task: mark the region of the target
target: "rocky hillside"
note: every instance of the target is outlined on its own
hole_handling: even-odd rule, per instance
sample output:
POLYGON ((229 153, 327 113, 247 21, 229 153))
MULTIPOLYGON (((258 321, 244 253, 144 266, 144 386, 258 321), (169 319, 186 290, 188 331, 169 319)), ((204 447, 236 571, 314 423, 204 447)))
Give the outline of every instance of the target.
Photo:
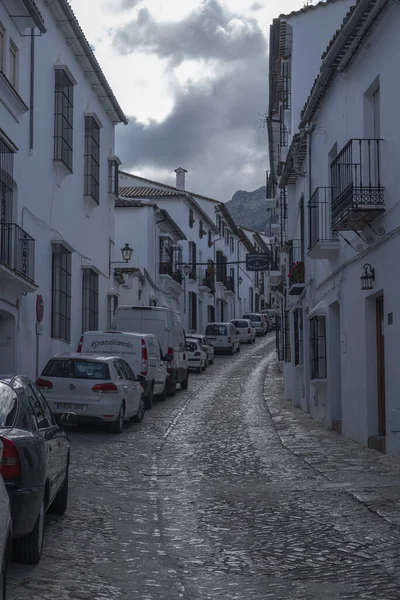
POLYGON ((251 192, 240 190, 235 193, 230 201, 225 204, 237 224, 244 227, 257 231, 264 231, 267 219, 267 215, 265 203, 266 193, 266 187, 264 186, 251 192))

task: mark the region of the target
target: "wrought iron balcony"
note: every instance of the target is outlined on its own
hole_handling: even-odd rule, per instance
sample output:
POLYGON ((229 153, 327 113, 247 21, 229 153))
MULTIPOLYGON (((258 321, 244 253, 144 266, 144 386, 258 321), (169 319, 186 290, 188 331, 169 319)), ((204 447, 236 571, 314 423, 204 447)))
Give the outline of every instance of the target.
POLYGON ((331 208, 333 188, 329 187, 318 187, 315 191, 310 200, 308 205, 309 225, 309 236, 308 255, 312 258, 320 259, 321 258, 330 258, 340 247, 339 241, 336 232, 332 231, 331 224, 331 208))
POLYGON ((34 282, 35 268, 35 240, 29 234, 16 224, 12 223, 5 223, 0 221, 0 263, 32 283, 34 282))
POLYGON ((180 284, 182 284, 182 274, 180 270, 176 267, 174 268, 172 261, 167 261, 169 262, 160 262, 159 269, 160 276, 161 275, 168 275, 175 281, 180 284))
POLYGON ((385 210, 384 201, 384 189, 381 183, 381 152, 382 139, 351 139, 331 163, 331 175, 333 191, 332 202, 332 229, 337 231, 348 230, 359 231, 385 210))
POLYGON ((215 272, 214 267, 210 268, 204 269, 199 269, 199 291, 206 291, 210 293, 215 293, 215 272))
POLYGON ((289 259, 288 279, 289 281, 289 295, 300 295, 305 287, 305 273, 304 254, 302 241, 298 239, 294 239, 288 243, 289 253, 288 251, 289 259))
POLYGON ((226 292, 230 292, 234 293, 235 289, 234 280, 234 278, 230 276, 227 276, 225 285, 226 287, 226 292))

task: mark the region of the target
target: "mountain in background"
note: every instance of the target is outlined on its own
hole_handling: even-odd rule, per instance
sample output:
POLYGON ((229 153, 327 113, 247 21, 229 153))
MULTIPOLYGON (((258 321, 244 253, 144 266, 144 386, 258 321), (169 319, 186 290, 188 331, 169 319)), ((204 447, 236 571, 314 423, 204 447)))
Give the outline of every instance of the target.
POLYGON ((227 208, 238 226, 261 232, 266 230, 267 217, 266 202, 265 204, 266 194, 266 187, 264 186, 251 192, 240 190, 235 193, 230 201, 226 203, 227 208))

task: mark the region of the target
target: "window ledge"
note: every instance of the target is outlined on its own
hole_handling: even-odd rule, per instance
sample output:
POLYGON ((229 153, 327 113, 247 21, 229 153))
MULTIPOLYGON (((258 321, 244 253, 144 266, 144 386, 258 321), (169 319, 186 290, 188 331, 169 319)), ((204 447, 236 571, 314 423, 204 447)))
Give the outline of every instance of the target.
POLYGON ((53 159, 53 166, 60 176, 64 177, 73 174, 72 170, 68 167, 64 161, 57 159, 53 159))
POLYGON ((100 201, 95 199, 92 195, 88 194, 85 194, 84 197, 85 202, 89 202, 90 203, 94 206, 99 206, 100 202, 100 201))
POLYGON ((3 72, 0 72, 0 98, 14 118, 18 121, 21 116, 29 110, 29 108, 22 99, 10 82, 3 72))

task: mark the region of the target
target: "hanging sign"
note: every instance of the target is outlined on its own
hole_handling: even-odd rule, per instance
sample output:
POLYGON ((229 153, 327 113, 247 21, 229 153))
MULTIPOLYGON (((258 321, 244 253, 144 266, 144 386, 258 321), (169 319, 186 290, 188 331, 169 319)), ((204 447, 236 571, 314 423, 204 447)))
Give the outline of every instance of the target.
POLYGON ((246 254, 246 271, 267 271, 269 268, 269 264, 270 260, 269 254, 256 253, 252 254, 246 254))

